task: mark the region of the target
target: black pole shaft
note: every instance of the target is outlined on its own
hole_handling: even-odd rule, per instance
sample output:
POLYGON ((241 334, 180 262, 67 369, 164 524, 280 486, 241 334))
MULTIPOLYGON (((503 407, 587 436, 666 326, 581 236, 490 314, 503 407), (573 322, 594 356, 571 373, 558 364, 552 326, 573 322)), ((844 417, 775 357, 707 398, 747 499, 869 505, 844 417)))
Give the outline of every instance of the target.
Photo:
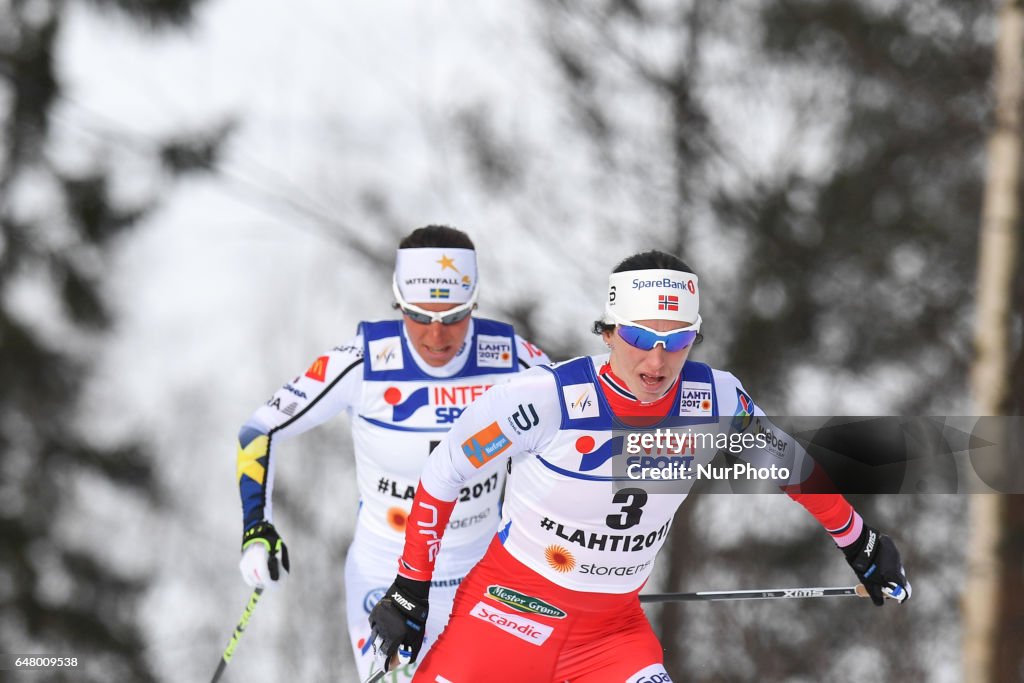
POLYGON ((861 586, 848 587, 768 589, 758 590, 718 591, 711 591, 684 593, 640 594, 639 598, 641 603, 706 601, 752 600, 839 597, 849 596, 856 597, 865 597, 867 594, 861 586))

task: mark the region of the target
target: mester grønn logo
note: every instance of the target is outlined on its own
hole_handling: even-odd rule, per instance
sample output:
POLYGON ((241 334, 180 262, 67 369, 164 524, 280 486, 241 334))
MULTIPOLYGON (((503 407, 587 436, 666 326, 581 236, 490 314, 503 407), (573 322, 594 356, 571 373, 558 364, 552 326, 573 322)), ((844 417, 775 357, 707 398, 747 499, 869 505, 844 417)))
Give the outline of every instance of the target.
POLYGON ((517 611, 530 614, 535 614, 553 618, 561 619, 567 616, 566 612, 557 607, 538 598, 524 594, 512 589, 499 585, 488 585, 486 595, 491 598, 517 611))

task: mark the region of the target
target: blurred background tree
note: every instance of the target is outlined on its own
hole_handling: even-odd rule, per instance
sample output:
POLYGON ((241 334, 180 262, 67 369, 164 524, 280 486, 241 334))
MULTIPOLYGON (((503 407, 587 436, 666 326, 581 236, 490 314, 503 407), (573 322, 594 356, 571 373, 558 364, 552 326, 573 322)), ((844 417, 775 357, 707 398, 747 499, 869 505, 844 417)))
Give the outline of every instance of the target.
MULTIPOLYGON (((981 415, 1012 415, 1020 413, 1019 387, 1021 354, 1017 340, 1019 289, 1021 167, 1024 135, 1024 9, 1019 2, 1005 2, 1000 6, 993 75, 994 113, 988 136, 986 181, 979 236, 979 255, 977 269, 977 301, 974 325, 975 356, 970 375, 974 413, 981 415)), ((1019 679, 1024 673, 1019 645, 1024 635, 1024 495, 977 495, 970 498, 966 578, 962 605, 964 638, 963 662, 964 678, 969 681, 1007 681, 1019 679)), ((1020 427, 1009 420, 994 421, 986 436, 1002 445, 1002 457, 975 465, 985 470, 986 481, 999 483, 1004 491, 1019 491, 1024 479, 1019 468, 1006 467, 1019 458, 1015 445, 1020 443, 1020 427)))
MULTIPOLYGON (((79 3, 13 0, 0 5, 0 301, 0 504, 0 652, 78 656, 81 667, 50 675, 49 680, 100 681, 153 679, 135 612, 135 600, 147 578, 117 562, 126 550, 113 543, 95 541, 94 526, 154 504, 161 488, 153 478, 145 443, 100 444, 76 416, 93 359, 115 324, 104 301, 103 282, 108 273, 107 254, 117 239, 142 221, 156 205, 155 193, 126 187, 124 153, 94 140, 80 140, 70 149, 66 132, 57 127, 69 88, 55 66, 60 35, 68 13, 79 3), (96 517, 92 496, 121 507, 96 517)), ((179 134, 127 156, 132 171, 144 171, 155 184, 206 168, 215 158, 221 135, 211 129, 190 135, 179 134)), ((197 0, 108 0, 89 4, 152 31, 174 30, 189 26, 197 0)), ((119 528, 100 529, 99 538, 117 536, 119 528)))

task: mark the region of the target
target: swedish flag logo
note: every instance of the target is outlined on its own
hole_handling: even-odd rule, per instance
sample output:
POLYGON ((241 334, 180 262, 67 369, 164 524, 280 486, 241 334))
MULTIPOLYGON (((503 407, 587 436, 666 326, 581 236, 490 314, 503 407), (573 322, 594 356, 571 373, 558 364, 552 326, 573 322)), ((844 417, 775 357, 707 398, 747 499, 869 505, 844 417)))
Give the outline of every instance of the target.
POLYGON ((269 447, 269 438, 265 435, 260 435, 244 446, 239 442, 236 461, 236 471, 239 482, 244 474, 261 486, 264 482, 266 471, 266 457, 269 447))
POLYGON ((435 299, 448 299, 450 296, 450 288, 432 288, 430 291, 430 298, 435 299))

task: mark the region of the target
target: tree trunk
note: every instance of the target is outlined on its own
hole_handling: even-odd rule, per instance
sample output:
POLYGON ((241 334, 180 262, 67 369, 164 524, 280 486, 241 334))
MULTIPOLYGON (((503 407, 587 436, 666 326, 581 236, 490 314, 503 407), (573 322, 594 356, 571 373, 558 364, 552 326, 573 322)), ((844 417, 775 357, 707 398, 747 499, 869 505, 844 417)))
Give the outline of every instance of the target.
MULTIPOLYGON (((971 388, 976 415, 1005 415, 1010 396, 1011 354, 1010 329, 1012 293, 1018 250, 1017 228, 1019 220, 1018 193, 1022 147, 1021 106, 1024 81, 1024 13, 1019 0, 1007 0, 999 11, 995 61, 996 114, 995 126, 988 143, 988 166, 981 227, 977 286, 978 294, 975 337, 976 355, 971 374, 971 388)), ((996 680, 995 655, 998 647, 1001 580, 999 551, 1005 524, 1005 501, 1001 495, 973 495, 970 505, 967 574, 963 600, 964 678, 969 683, 986 683, 996 680)))
POLYGON ((997 639, 994 648, 996 680, 1000 682, 1016 682, 1021 680, 1024 669, 1021 652, 1021 645, 1024 641, 1024 558, 1024 495, 1013 495, 1005 497, 1005 505, 1001 519, 1004 539, 1000 549, 1002 554, 999 597, 1000 611, 998 622, 997 639))
MULTIPOLYGON (((686 590, 699 590, 703 588, 688 586, 685 579, 699 567, 694 558, 707 551, 699 547, 692 521, 696 496, 685 502, 675 514, 667 547, 667 567, 664 580, 664 591, 671 592, 686 590)), ((686 623, 684 611, 685 604, 667 603, 661 606, 657 624, 664 653, 665 669, 677 680, 686 680, 691 674, 687 674, 686 642, 686 623)))

